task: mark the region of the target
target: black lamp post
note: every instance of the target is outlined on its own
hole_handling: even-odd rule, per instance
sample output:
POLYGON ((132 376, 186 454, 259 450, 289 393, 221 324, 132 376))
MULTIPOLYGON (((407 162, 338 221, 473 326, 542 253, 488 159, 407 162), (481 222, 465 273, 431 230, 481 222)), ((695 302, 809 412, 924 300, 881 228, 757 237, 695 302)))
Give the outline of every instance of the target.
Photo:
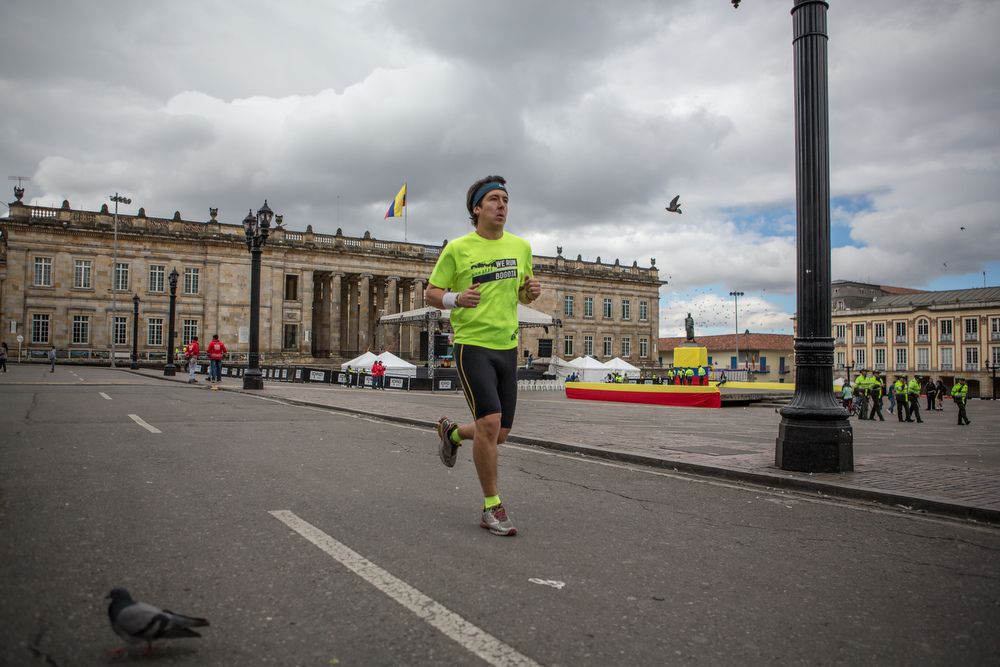
MULTIPOLYGON (((775 463, 781 469, 808 472, 853 471, 853 433, 846 410, 837 402, 833 389, 834 340, 832 336, 829 148, 827 36, 827 0, 792 0, 794 79, 797 247, 797 328, 795 342, 796 383, 793 401, 779 411, 782 417, 776 442, 775 463)), ((733 7, 738 7, 741 0, 732 0, 733 7)))
POLYGON ((248 366, 243 378, 243 389, 248 390, 263 390, 263 379, 259 363, 259 303, 261 260, 261 254, 267 239, 273 214, 265 199, 263 207, 257 211, 256 219, 251 211, 243 222, 248 249, 251 254, 250 337, 249 343, 248 366))
POLYGON ((133 297, 133 311, 132 352, 130 369, 139 369, 138 360, 138 327, 139 307, 140 299, 136 293, 133 297))
POLYGON ((168 277, 170 294, 169 303, 168 334, 167 359, 167 363, 164 369, 164 376, 175 376, 176 372, 176 368, 174 362, 174 337, 175 319, 176 293, 178 278, 178 273, 174 267, 168 277))
POLYGON ((847 364, 843 367, 846 369, 847 375, 846 379, 846 383, 848 386, 851 382, 851 371, 854 366, 853 364, 847 364))

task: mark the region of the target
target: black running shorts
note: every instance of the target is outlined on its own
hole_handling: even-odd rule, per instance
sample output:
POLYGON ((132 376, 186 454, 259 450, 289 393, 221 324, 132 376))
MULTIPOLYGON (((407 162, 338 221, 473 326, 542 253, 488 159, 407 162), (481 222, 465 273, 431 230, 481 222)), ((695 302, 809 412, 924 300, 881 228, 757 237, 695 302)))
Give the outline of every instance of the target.
POLYGON ((456 344, 454 348, 454 355, 466 400, 475 419, 498 413, 501 414, 500 428, 512 428, 516 404, 517 386, 517 349, 503 350, 495 350, 474 345, 456 344))

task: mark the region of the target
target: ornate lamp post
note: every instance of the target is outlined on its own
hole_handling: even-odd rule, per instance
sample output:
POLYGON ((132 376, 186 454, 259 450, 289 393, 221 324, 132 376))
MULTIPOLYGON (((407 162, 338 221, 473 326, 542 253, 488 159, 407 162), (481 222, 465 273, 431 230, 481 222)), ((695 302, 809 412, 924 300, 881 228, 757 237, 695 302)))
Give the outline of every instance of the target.
POLYGON ((243 221, 248 250, 251 254, 250 336, 249 344, 248 365, 243 378, 243 389, 248 390, 263 390, 263 380, 259 364, 259 303, 261 260, 261 254, 268 237, 273 214, 265 199, 263 207, 259 209, 255 218, 251 210, 243 221))
MULTIPOLYGON (((734 297, 734 305, 735 335, 736 361, 736 366, 738 369, 739 355, 739 346, 738 339, 739 335, 738 328, 738 301, 739 297, 744 296, 744 292, 740 291, 732 291, 728 294, 734 297)), ((739 4, 737 1, 734 6, 739 4)))
POLYGON ((116 353, 116 327, 117 305, 116 295, 118 287, 117 283, 118 233, 118 207, 119 203, 126 204, 130 204, 132 200, 117 193, 109 198, 115 203, 113 230, 113 259, 111 277, 112 275, 112 308, 111 331, 111 356, 110 367, 115 369, 116 365, 115 357, 116 353))
POLYGON ((170 294, 169 303, 168 332, 167 359, 167 363, 164 369, 164 376, 175 376, 176 372, 176 368, 174 362, 174 349, 176 294, 177 284, 179 274, 174 267, 168 277, 170 294))
POLYGON ((136 293, 133 297, 133 316, 132 339, 132 352, 130 369, 139 369, 138 360, 138 329, 139 307, 140 299, 136 293))

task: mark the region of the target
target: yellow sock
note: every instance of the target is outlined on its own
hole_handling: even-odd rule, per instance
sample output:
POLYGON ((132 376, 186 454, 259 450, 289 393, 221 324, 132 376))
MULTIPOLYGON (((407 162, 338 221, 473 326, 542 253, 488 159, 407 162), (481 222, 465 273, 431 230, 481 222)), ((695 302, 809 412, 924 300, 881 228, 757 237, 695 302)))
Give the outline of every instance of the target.
POLYGON ((489 509, 497 506, 501 504, 500 496, 496 495, 495 496, 485 497, 484 500, 484 509, 489 509))
POLYGON ((459 432, 459 428, 455 426, 452 430, 449 435, 451 442, 457 445, 461 444, 461 438, 459 432))

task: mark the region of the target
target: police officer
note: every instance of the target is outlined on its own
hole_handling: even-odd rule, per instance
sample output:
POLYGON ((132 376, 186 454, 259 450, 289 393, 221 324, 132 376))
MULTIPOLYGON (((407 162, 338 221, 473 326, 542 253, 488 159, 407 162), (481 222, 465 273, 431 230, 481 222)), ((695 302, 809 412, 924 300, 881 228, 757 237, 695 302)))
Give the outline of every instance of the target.
POLYGON ((967 416, 966 409, 968 387, 964 378, 956 378, 956 382, 951 391, 952 398, 958 408, 958 420, 957 425, 967 425, 971 423, 967 416))
POLYGON ((898 421, 900 422, 904 421, 904 412, 908 413, 907 402, 907 388, 905 375, 897 375, 894 384, 894 391, 896 402, 898 421))
POLYGON ((907 388, 907 397, 910 410, 906 421, 913 421, 912 416, 915 415, 917 423, 923 423, 920 413, 919 402, 921 386, 919 381, 915 375, 909 382, 907 388))
POLYGON ((883 385, 879 377, 873 373, 869 379, 869 392, 872 403, 872 408, 869 419, 874 420, 877 414, 879 421, 885 421, 882 411, 882 397, 883 385))
POLYGON ((862 369, 854 382, 854 394, 856 398, 860 403, 859 419, 864 420, 868 419, 868 407, 870 382, 867 376, 867 369, 862 369))

